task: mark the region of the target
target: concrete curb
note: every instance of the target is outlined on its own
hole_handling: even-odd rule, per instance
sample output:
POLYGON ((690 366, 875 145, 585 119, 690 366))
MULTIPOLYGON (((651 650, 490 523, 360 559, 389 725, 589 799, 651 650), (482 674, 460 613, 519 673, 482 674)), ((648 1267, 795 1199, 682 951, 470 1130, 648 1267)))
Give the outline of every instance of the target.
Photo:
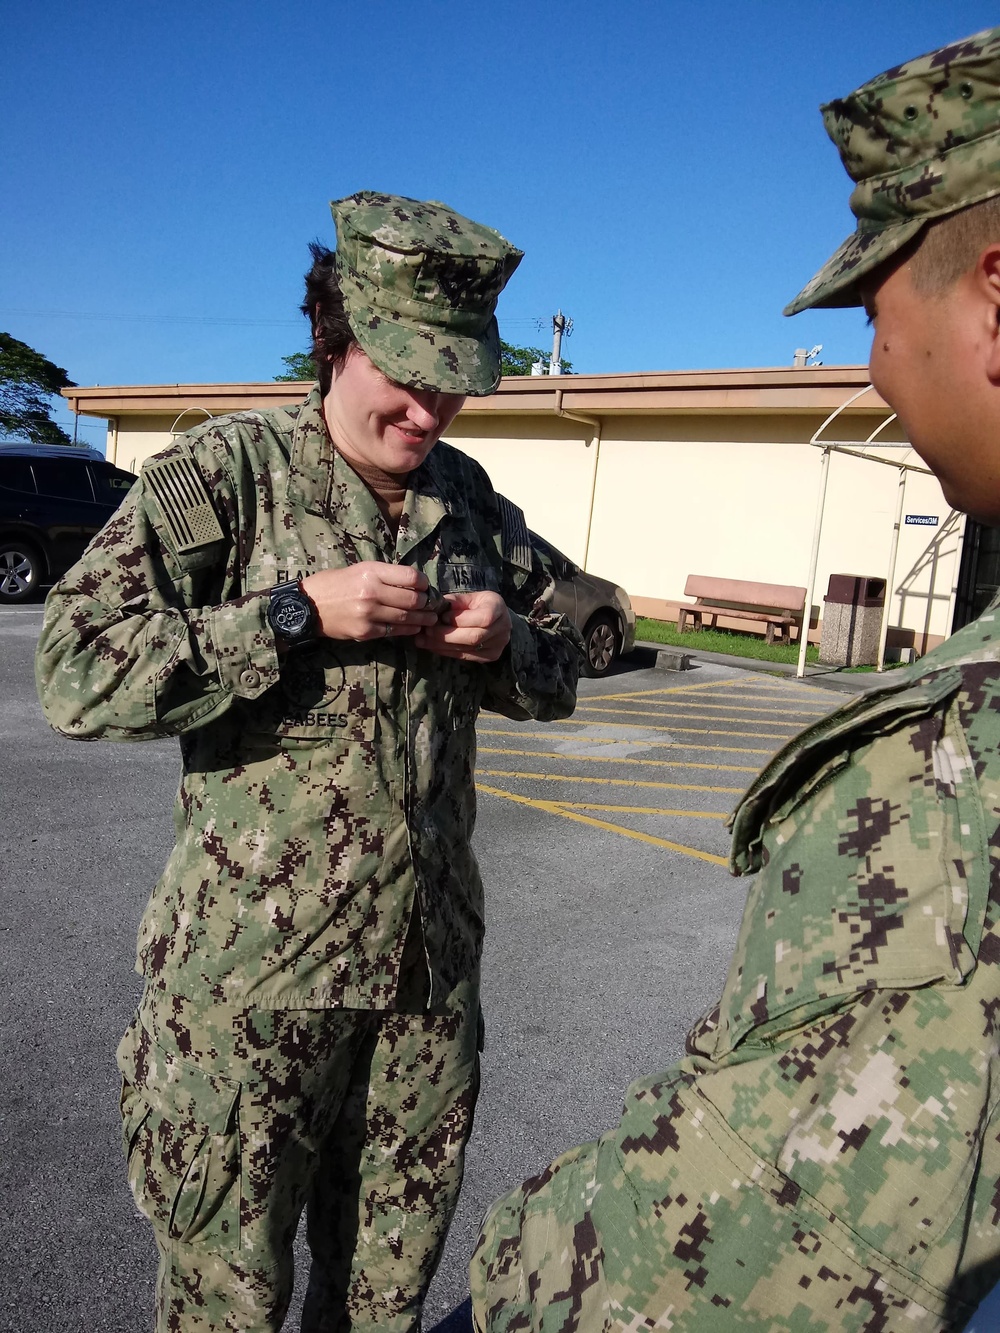
MULTIPOLYGON (((637 640, 636 647, 651 651, 656 655, 656 669, 677 672, 690 670, 699 661, 712 663, 767 675, 796 679, 796 668, 795 664, 781 663, 698 650, 686 652, 674 645, 665 645, 649 641, 637 640)), ((809 684, 843 693, 856 694, 880 687, 891 673, 860 673, 844 674, 838 669, 807 664, 804 678, 809 684)))

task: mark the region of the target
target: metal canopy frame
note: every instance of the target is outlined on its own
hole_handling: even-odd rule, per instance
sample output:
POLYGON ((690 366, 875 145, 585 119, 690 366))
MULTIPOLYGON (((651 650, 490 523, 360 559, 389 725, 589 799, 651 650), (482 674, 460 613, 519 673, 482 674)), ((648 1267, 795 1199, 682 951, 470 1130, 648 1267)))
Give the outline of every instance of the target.
POLYGON ((886 602, 881 624, 876 670, 883 672, 891 601, 894 595, 894 576, 905 494, 906 474, 910 472, 934 475, 928 467, 886 458, 865 451, 864 446, 870 445, 898 416, 891 412, 866 439, 861 450, 848 441, 819 439, 842 412, 871 390, 873 386, 869 384, 843 402, 824 420, 811 437, 809 444, 822 450, 821 467, 806 595, 796 674, 801 679, 805 674, 809 624, 814 595, 831 453, 838 453, 862 460, 896 468, 898 473, 897 501, 886 580, 886 602))

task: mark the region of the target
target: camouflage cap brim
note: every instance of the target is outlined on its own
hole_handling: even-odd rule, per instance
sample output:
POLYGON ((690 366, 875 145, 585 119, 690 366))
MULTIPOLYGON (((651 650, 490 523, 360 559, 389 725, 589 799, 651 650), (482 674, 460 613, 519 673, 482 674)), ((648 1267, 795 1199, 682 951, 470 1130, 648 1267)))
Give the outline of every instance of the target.
POLYGON ((790 316, 809 308, 832 308, 855 307, 863 304, 857 282, 888 260, 917 235, 928 219, 913 218, 876 231, 858 230, 848 238, 794 299, 783 310, 783 315, 790 316))
POLYGON ((895 255, 928 224, 1000 193, 1000 28, 991 28, 889 69, 844 98, 835 99, 821 108, 825 127, 855 185, 850 202, 858 228, 784 311, 788 315, 812 307, 860 305, 857 282, 895 255))
POLYGON ((432 324, 391 322, 371 312, 376 321, 376 329, 363 313, 348 309, 348 320, 361 348, 378 368, 391 379, 410 388, 472 396, 487 396, 495 391, 500 382, 501 354, 497 321, 493 317, 484 333, 473 336, 461 335, 432 324))

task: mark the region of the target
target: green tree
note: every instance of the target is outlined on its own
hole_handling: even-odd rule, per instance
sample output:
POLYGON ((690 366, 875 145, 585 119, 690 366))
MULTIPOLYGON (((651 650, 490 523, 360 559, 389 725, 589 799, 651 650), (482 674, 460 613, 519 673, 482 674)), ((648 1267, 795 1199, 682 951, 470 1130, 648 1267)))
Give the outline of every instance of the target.
MULTIPOLYGON (((537 347, 522 347, 513 345, 501 340, 501 373, 506 376, 530 375, 532 364, 540 360, 548 367, 549 354, 537 347)), ((281 358, 286 369, 284 373, 275 376, 275 382, 294 382, 318 379, 315 364, 309 352, 298 352, 281 358)), ((572 373, 572 364, 562 357, 562 368, 564 373, 572 373)))
POLYGON ((275 382, 281 382, 315 381, 319 376, 314 361, 310 352, 297 352, 281 358, 285 368, 285 372, 275 376, 275 382))
MULTIPOLYGON (((547 370, 551 354, 537 347, 522 347, 513 345, 501 340, 501 373, 505 376, 526 376, 532 373, 532 365, 539 361, 543 362, 547 370)), ((572 373, 572 363, 561 357, 562 373, 572 373)))
POLYGON ((63 388, 74 387, 66 372, 29 346, 4 332, 0 332, 0 438, 15 437, 39 444, 68 444, 72 442, 68 434, 52 420, 50 399, 63 388))

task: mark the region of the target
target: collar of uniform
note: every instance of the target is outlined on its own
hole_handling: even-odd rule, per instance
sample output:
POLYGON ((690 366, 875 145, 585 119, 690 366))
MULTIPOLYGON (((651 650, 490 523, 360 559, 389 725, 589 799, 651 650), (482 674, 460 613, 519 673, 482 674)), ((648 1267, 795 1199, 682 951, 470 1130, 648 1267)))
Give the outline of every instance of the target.
POLYGON ((400 519, 396 542, 397 558, 411 550, 432 534, 445 515, 464 516, 467 512, 466 498, 457 482, 458 477, 453 466, 449 466, 448 456, 453 454, 449 446, 440 441, 432 450, 422 465, 411 474, 410 484, 400 519))
POLYGON ((299 409, 292 435, 286 497, 290 502, 302 506, 310 512, 324 515, 328 512, 334 459, 334 452, 323 416, 320 389, 315 385, 299 409))
POLYGON ((791 794, 800 800, 836 767, 842 767, 859 744, 859 737, 872 737, 906 720, 924 716, 962 686, 961 667, 983 662, 1000 663, 1000 594, 977 620, 969 623, 911 666, 895 670, 883 684, 859 695, 788 742, 769 762, 749 787, 728 820, 733 832, 729 869, 736 875, 758 868, 763 825, 791 794))
POLYGON ((299 411, 292 437, 287 488, 287 497, 290 503, 300 505, 309 512, 323 517, 335 527, 359 540, 373 543, 381 550, 386 543, 379 538, 384 524, 373 497, 361 479, 334 447, 325 422, 321 394, 317 384, 310 392, 299 411))

